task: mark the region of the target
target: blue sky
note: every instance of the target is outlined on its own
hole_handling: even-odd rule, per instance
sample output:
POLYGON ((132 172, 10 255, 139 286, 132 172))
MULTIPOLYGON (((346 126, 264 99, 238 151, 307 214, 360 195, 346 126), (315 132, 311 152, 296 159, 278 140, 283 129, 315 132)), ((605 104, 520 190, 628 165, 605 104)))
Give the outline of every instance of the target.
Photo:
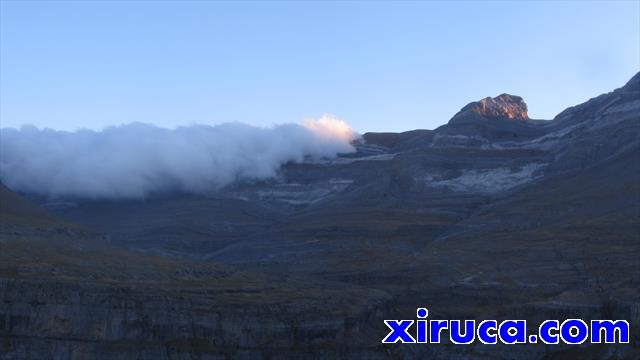
POLYGON ((138 121, 169 127, 198 123, 212 124, 239 121, 262 126, 299 120, 328 113, 344 119, 359 131, 399 131, 420 128, 432 129, 442 124, 468 102, 506 92, 525 97, 533 118, 551 118, 563 109, 623 85, 640 67, 640 2, 409 2, 183 2, 139 2, 109 1, 31 2, 2 0, 1 4, 0 65, 0 118, 2 128, 27 124, 58 129, 93 128, 138 121))

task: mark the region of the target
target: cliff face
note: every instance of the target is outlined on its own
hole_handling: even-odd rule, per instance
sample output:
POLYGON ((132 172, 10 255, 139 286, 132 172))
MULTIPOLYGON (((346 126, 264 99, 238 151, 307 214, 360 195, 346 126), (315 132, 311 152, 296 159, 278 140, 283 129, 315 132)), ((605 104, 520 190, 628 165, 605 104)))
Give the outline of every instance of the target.
MULTIPOLYGON (((396 304, 372 302, 359 313, 348 315, 322 311, 323 305, 309 303, 299 308, 278 304, 253 305, 221 303, 216 293, 208 290, 188 291, 177 293, 150 288, 135 288, 111 286, 103 284, 56 282, 37 280, 0 279, 0 299, 4 305, 0 308, 0 359, 181 359, 185 358, 214 359, 364 358, 371 359, 431 357, 436 358, 540 358, 555 350, 563 350, 565 356, 582 356, 598 354, 604 357, 619 356, 634 358, 640 352, 632 347, 597 346, 593 348, 553 348, 531 345, 516 347, 500 345, 489 348, 476 344, 464 348, 445 344, 408 347, 380 346, 379 341, 387 332, 379 326, 383 319, 397 313, 396 304)), ((542 303, 511 308, 502 314, 502 318, 525 319, 536 324, 548 319, 580 318, 585 320, 607 318, 626 319, 632 323, 640 322, 640 302, 611 301, 603 305, 559 304, 552 306, 542 303)), ((473 294, 463 288, 452 288, 448 294, 456 297, 456 304, 462 299, 471 303, 471 297, 486 296, 490 289, 477 289, 473 294)), ((538 294, 548 294, 548 289, 539 289, 538 294)))
MULTIPOLYGON (((166 359, 202 357, 209 358, 267 358, 275 354, 282 357, 304 357, 316 352, 326 357, 357 356, 376 353, 374 348, 363 345, 348 346, 348 339, 352 341, 376 324, 369 323, 369 317, 383 310, 378 303, 363 308, 364 312, 343 317, 312 311, 308 304, 291 305, 272 303, 249 305, 240 303, 227 305, 220 299, 228 296, 204 289, 176 293, 150 288, 128 288, 109 286, 104 284, 52 282, 36 280, 23 281, 0 279, 0 299, 4 302, 0 312, 0 359, 128 359, 166 359)), ((323 308, 320 304, 312 310, 323 308)))

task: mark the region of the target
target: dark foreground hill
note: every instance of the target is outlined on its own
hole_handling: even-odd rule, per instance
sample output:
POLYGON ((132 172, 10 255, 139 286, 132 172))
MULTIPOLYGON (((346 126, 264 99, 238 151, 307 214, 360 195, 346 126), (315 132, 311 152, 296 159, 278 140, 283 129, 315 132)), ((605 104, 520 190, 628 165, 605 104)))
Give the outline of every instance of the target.
POLYGON ((175 195, 136 201, 92 201, 31 199, 41 205, 39 209, 2 187, 0 250, 0 358, 149 358, 425 358, 640 358, 639 333, 632 328, 632 345, 541 346, 380 345, 387 330, 381 319, 412 319, 417 306, 429 306, 433 318, 526 319, 535 325, 546 318, 627 319, 634 327, 640 321, 640 73, 621 88, 565 110, 551 121, 530 120, 523 99, 505 94, 469 104, 439 129, 396 133, 367 133, 357 145, 358 152, 331 160, 317 160, 285 166, 276 180, 237 184, 206 196, 175 195))

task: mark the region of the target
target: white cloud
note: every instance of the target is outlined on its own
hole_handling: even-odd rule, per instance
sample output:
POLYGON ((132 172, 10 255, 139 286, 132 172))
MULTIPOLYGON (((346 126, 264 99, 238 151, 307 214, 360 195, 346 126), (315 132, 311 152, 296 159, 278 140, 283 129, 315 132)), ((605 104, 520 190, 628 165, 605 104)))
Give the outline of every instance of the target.
POLYGON ((24 126, 20 129, 4 128, 0 135, 0 180, 12 189, 55 197, 106 198, 141 198, 155 192, 178 191, 201 193, 218 189, 237 180, 262 179, 276 176, 280 167, 287 162, 301 162, 307 157, 334 157, 339 153, 355 151, 350 142, 358 136, 345 122, 330 116, 325 116, 317 120, 307 120, 304 125, 287 124, 264 128, 238 123, 229 123, 216 126, 197 125, 167 129, 148 124, 136 123, 106 128, 101 131, 82 130, 70 132, 24 126))

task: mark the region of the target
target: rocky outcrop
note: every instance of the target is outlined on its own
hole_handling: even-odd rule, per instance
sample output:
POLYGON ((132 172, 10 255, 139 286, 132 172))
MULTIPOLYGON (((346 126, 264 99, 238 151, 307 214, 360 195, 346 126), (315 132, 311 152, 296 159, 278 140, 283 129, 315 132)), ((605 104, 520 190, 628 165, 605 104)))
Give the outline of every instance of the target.
POLYGON ((490 97, 485 98, 479 101, 473 102, 462 108, 449 122, 453 124, 466 121, 472 121, 479 118, 488 119, 525 121, 529 119, 527 112, 527 105, 521 97, 507 94, 502 94, 494 98, 490 97))

